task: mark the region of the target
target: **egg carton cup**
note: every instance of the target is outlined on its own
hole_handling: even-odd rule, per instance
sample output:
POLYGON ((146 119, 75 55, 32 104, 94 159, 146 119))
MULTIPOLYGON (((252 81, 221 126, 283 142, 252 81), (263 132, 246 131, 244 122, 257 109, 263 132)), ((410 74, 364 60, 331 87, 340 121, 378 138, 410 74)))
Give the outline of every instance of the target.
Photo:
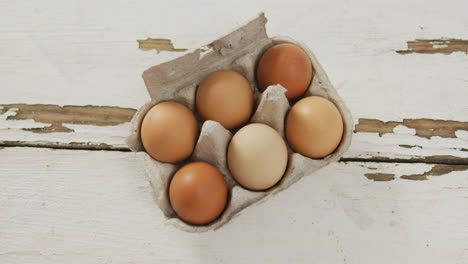
POLYGON ((324 70, 314 55, 307 46, 288 37, 268 37, 265 29, 266 17, 261 13, 256 19, 206 46, 192 51, 178 58, 150 68, 143 73, 143 79, 152 100, 140 108, 133 118, 131 133, 126 142, 132 151, 143 152, 145 173, 152 187, 155 201, 167 219, 167 223, 187 232, 202 232, 219 229, 245 208, 284 190, 305 176, 339 159, 349 147, 351 142, 353 122, 350 112, 330 82, 324 70), (230 174, 227 163, 227 149, 233 134, 217 122, 209 120, 202 122, 195 109, 195 95, 198 84, 209 74, 217 70, 228 69, 241 73, 249 81, 254 93, 255 103, 254 112, 248 123, 261 123, 271 126, 285 139, 284 126, 286 116, 291 106, 284 93, 286 90, 280 85, 269 86, 262 94, 258 91, 255 76, 257 62, 267 49, 279 43, 292 43, 302 48, 309 55, 314 71, 313 80, 303 97, 315 95, 323 97, 333 102, 340 111, 344 124, 344 130, 341 142, 333 153, 321 159, 311 159, 295 152, 288 146, 289 159, 286 171, 279 183, 265 191, 250 191, 240 186, 230 174), (205 161, 217 167, 224 176, 229 190, 229 198, 226 208, 218 219, 207 225, 191 225, 179 219, 171 207, 168 195, 168 189, 171 178, 178 168, 191 161, 205 161), (163 163, 153 159, 145 152, 140 136, 140 125, 147 111, 153 106, 164 101, 174 101, 185 105, 195 113, 201 126, 199 137, 192 156, 186 161, 175 164, 163 163))

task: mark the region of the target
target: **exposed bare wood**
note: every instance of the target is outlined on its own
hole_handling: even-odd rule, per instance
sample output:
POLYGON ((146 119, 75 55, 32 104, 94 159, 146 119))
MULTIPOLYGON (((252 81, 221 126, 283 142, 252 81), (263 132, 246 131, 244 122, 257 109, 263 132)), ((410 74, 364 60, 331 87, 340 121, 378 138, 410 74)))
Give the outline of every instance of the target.
POLYGON ((47 105, 38 104, 34 105, 22 104, 7 104, 1 105, 0 114, 5 114, 7 111, 12 110, 16 113, 7 117, 7 120, 24 120, 31 119, 37 122, 47 123, 51 126, 34 128, 27 128, 22 130, 30 131, 36 133, 67 132, 73 132, 73 129, 68 128, 62 124, 75 124, 101 126, 110 126, 125 123, 130 121, 136 111, 135 109, 115 107, 105 106, 69 106, 47 105))
POLYGON ((444 54, 450 54, 454 52, 464 52, 468 55, 468 40, 456 39, 418 39, 414 41, 407 41, 408 49, 406 50, 399 50, 395 52, 402 54, 418 53, 429 54, 433 54, 437 53, 444 54))
POLYGON ((468 158, 465 158, 448 155, 435 155, 433 156, 413 156, 407 159, 399 158, 393 158, 377 156, 373 156, 368 158, 341 158, 340 161, 363 162, 369 161, 376 162, 389 162, 412 163, 425 163, 434 164, 441 163, 439 164, 460 165, 464 165, 468 164, 468 158))
POLYGON ((405 144, 401 144, 398 146, 405 148, 412 148, 417 147, 418 148, 422 148, 422 146, 416 145, 409 145, 405 144))
POLYGON ((0 149, 7 147, 31 147, 40 148, 63 149, 70 149, 93 150, 100 150, 123 151, 127 152, 131 150, 126 147, 118 147, 110 145, 104 143, 86 142, 73 142, 65 143, 45 141, 0 141, 0 149))
MULTIPOLYGON (((455 164, 468 164, 468 158, 462 158, 449 155, 436 155, 432 156, 425 157, 421 160, 426 163, 436 163, 455 164)), ((413 160, 417 161, 419 159, 415 158, 413 160)))
POLYGON ((428 180, 427 176, 441 176, 449 173, 453 171, 464 171, 468 170, 468 166, 466 165, 452 165, 440 164, 436 164, 428 171, 421 174, 403 175, 399 177, 403 179, 414 180, 428 180))
POLYGON ((147 40, 137 40, 139 44, 139 49, 147 51, 148 50, 157 50, 158 54, 161 51, 165 51, 180 52, 185 51, 188 49, 182 48, 174 48, 172 41, 169 39, 164 39, 160 38, 156 39, 150 38, 145 39, 147 40))
POLYGON ((407 127, 416 129, 416 135, 422 137, 429 138, 433 136, 438 136, 446 138, 456 138, 455 131, 460 130, 468 131, 468 122, 464 122, 447 120, 420 119, 404 119, 402 124, 407 127))
POLYGON ((395 179, 395 175, 394 174, 382 173, 365 173, 367 174, 363 174, 370 180, 379 181, 390 181, 395 179))
POLYGON ((374 132, 379 133, 379 136, 381 136, 388 133, 393 133, 393 129, 401 123, 393 121, 385 122, 375 119, 370 119, 360 118, 358 123, 355 125, 355 129, 354 132, 374 132))
POLYGON ((402 125, 416 130, 416 135, 425 138, 430 138, 433 136, 438 136, 446 138, 456 138, 455 131, 460 130, 468 131, 468 122, 464 122, 448 120, 420 119, 405 119, 401 122, 393 121, 384 122, 376 119, 370 119, 360 118, 358 123, 355 127, 355 132, 372 132, 377 133, 381 136, 388 133, 393 133, 393 129, 398 125, 402 125))

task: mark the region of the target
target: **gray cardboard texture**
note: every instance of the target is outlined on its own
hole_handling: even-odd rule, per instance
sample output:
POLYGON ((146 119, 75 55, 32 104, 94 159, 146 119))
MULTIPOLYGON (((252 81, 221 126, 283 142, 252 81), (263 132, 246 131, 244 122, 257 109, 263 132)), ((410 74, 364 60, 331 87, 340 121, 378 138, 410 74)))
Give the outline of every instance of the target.
POLYGON ((168 219, 167 223, 188 232, 202 232, 219 228, 228 222, 243 209, 262 199, 284 190, 305 176, 339 159, 348 148, 351 142, 353 124, 351 114, 328 79, 327 75, 311 51, 303 44, 286 37, 268 38, 265 29, 266 17, 262 14, 242 27, 202 48, 193 51, 183 56, 150 68, 143 73, 143 79, 152 100, 141 108, 133 118, 131 135, 126 139, 131 151, 142 152, 145 158, 145 171, 154 193, 154 200, 168 219), (163 101, 176 101, 185 105, 195 112, 195 93, 198 85, 209 73, 223 69, 229 69, 239 72, 248 79, 253 89, 256 103, 256 108, 249 123, 263 123, 275 128, 284 138, 284 121, 287 113, 291 107, 284 94, 285 89, 279 85, 270 86, 260 95, 255 80, 255 68, 258 60, 263 52, 273 45, 285 42, 295 44, 301 47, 310 57, 315 73, 310 86, 304 96, 318 95, 327 98, 337 106, 343 118, 344 124, 343 138, 336 151, 323 159, 311 159, 289 150, 289 160, 286 172, 282 179, 275 187, 263 192, 255 192, 244 189, 238 185, 229 172, 226 159, 226 152, 232 133, 214 121, 200 122, 201 132, 191 160, 202 160, 214 165, 223 173, 230 191, 229 203, 220 218, 208 225, 196 226, 185 223, 176 216, 170 205, 167 192, 171 177, 183 163, 173 164, 162 163, 153 159, 145 153, 139 134, 140 123, 148 110, 154 105, 163 101))

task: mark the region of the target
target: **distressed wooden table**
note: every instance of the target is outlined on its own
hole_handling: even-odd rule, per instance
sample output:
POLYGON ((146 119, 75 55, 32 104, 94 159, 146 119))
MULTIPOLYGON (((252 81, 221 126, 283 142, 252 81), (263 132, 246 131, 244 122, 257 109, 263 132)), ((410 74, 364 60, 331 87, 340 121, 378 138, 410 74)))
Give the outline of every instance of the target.
POLYGON ((52 1, 28 2, 0 0, 0 218, 0 263, 357 263, 468 263, 468 34, 467 1, 405 1, 234 1, 222 3, 211 0, 193 2, 167 1, 52 1), (269 19, 267 26, 269 35, 287 35, 304 42, 314 51, 353 114, 356 123, 352 147, 340 161, 306 177, 289 189, 268 200, 250 207, 226 226, 214 232, 199 234, 185 233, 165 224, 163 215, 152 200, 150 187, 143 174, 141 157, 127 149, 124 140, 129 130, 129 121, 137 108, 149 99, 140 74, 150 66, 179 56, 184 50, 200 47, 252 18, 263 9, 269 19))

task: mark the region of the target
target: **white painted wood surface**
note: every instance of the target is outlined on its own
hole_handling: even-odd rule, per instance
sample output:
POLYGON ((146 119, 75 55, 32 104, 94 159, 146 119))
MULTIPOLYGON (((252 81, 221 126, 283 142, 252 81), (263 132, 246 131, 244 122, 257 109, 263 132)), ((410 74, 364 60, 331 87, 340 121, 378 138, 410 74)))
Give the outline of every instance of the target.
MULTIPOLYGON (((397 159, 407 162, 415 157, 452 156, 463 162, 468 156, 468 130, 457 130, 455 138, 435 136, 428 139, 414 135, 415 130, 399 125, 387 134, 357 132, 346 158, 389 158, 389 163, 357 162, 339 162, 307 177, 281 194, 245 210, 227 226, 217 231, 196 235, 182 232, 164 224, 163 215, 151 199, 150 188, 144 177, 139 155, 130 152, 67 150, 8 147, 0 150, 0 263, 253 263, 257 262, 286 263, 468 263, 468 174, 466 170, 455 171, 424 181, 408 181, 398 176, 420 174, 433 169, 433 164, 391 162, 397 159), (366 172, 395 174, 395 181, 376 182, 365 177, 366 172)), ((467 2, 462 0, 358 1, 341 0, 337 1, 212 1, 67 1, 49 0, 37 2, 0 1, 0 104, 102 105, 135 108, 149 100, 140 74, 148 67, 180 55, 176 53, 139 50, 137 40, 149 38, 170 38, 177 48, 198 48, 241 24, 263 10, 268 18, 267 28, 270 35, 287 35, 304 42, 313 50, 352 112, 356 123, 362 118, 390 121, 419 118, 468 121, 468 55, 462 52, 448 54, 397 54, 397 50, 406 50, 408 40, 445 38, 468 39, 467 2)), ((75 132, 37 134, 22 129, 48 126, 31 120, 6 120, 16 112, 12 110, 0 115, 0 142, 19 142, 42 146, 78 143, 125 148, 123 140, 129 129, 129 123, 112 126, 64 124, 75 132)))
POLYGON ((0 215, 0 263, 264 263, 312 263, 466 263, 468 255, 468 227, 467 223, 468 177, 465 172, 455 172, 423 182, 399 179, 389 182, 373 182, 362 176, 377 167, 380 171, 394 174, 421 173, 432 168, 427 164, 372 163, 336 163, 301 180, 298 184, 266 201, 246 209, 229 224, 215 232, 199 234, 187 233, 165 225, 162 213, 156 208, 151 195, 151 188, 143 175, 142 162, 138 154, 125 152, 110 152, 9 148, 0 151, 0 180, 1 184, 0 215))

